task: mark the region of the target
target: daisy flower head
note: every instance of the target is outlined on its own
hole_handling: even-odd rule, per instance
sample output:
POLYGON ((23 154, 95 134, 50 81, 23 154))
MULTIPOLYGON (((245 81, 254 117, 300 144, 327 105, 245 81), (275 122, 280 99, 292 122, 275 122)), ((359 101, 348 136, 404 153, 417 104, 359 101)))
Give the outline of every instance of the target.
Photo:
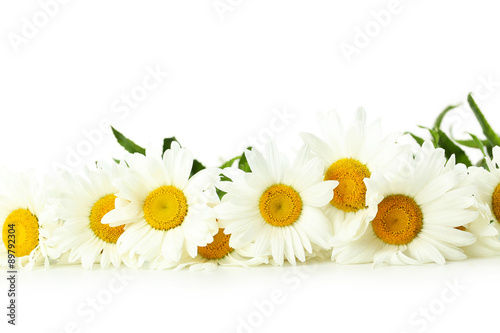
POLYGON ((364 180, 370 178, 378 170, 392 170, 396 168, 403 146, 396 144, 398 133, 383 137, 380 120, 367 125, 365 109, 359 108, 352 124, 345 130, 339 114, 334 111, 318 114, 318 121, 324 138, 308 133, 301 133, 301 137, 314 153, 324 161, 325 168, 323 174, 324 180, 334 180, 339 182, 332 200, 325 208, 326 213, 333 225, 334 234, 346 239, 358 238, 363 232, 367 224, 367 218, 373 215, 376 211, 367 205, 366 199, 367 195, 367 188, 364 180))
MULTIPOLYGON (((159 263, 155 268, 159 269, 174 268, 178 270, 189 267, 189 270, 194 271, 204 270, 209 271, 215 270, 220 266, 233 266, 246 267, 255 266, 269 263, 268 256, 253 257, 254 249, 254 244, 249 244, 241 248, 232 249, 229 244, 230 235, 224 233, 224 228, 219 228, 218 233, 214 236, 214 240, 210 243, 202 247, 198 247, 198 255, 194 258, 184 253, 179 263, 168 263, 164 261, 159 261, 159 263)), ((153 267, 157 263, 153 263, 153 267)))
MULTIPOLYGON (((177 270, 188 268, 192 271, 197 271, 201 270, 212 271, 218 268, 218 266, 237 266, 244 267, 255 266, 268 263, 269 261, 267 256, 253 257, 253 248, 254 244, 249 244, 241 248, 233 248, 229 246, 229 240, 231 235, 224 233, 224 228, 219 227, 219 231, 213 236, 213 241, 205 246, 198 246, 198 252, 197 256, 193 258, 184 251, 180 261, 178 262, 168 262, 159 257, 152 262, 150 266, 156 269, 169 269, 174 268, 177 270)), ((221 203, 217 194, 213 195, 215 191, 211 191, 207 194, 212 200, 210 206, 214 207, 221 203)), ((235 168, 236 173, 243 174, 244 172, 235 168)), ((217 186, 220 184, 220 180, 216 185, 217 186)))
POLYGON ((9 254, 14 255, 16 264, 27 269, 32 269, 34 265, 43 264, 47 267, 52 259, 59 258, 59 252, 47 242, 56 226, 56 221, 53 208, 49 203, 33 171, 18 173, 13 173, 2 167, 0 171, 0 220, 2 224, 2 238, 0 246, 0 258, 2 267, 7 266, 9 254))
POLYGON ((216 169, 205 169, 190 177, 193 163, 193 156, 187 149, 181 148, 177 142, 173 142, 171 148, 165 151, 162 157, 161 152, 148 148, 145 155, 137 154, 129 154, 124 160, 129 167, 123 174, 115 179, 114 184, 118 190, 116 197, 116 208, 103 218, 103 222, 113 227, 124 226, 124 232, 117 242, 119 253, 132 257, 138 254, 138 266, 142 266, 146 261, 151 262, 155 259, 171 262, 179 262, 185 250, 190 257, 196 257, 199 246, 204 246, 213 241, 213 236, 219 231, 207 193, 213 193, 214 184, 218 181, 220 171, 216 169))
POLYGON ((331 237, 331 227, 326 217, 320 208, 327 204, 332 198, 333 190, 338 183, 334 181, 323 181, 323 166, 320 160, 312 155, 306 145, 300 150, 294 161, 290 163, 284 154, 280 153, 274 143, 267 144, 264 154, 256 150, 247 151, 245 154, 252 172, 232 178, 233 182, 221 182, 220 189, 228 193, 222 198, 222 203, 215 208, 221 226, 226 234, 230 234, 229 247, 239 248, 255 242, 254 256, 271 255, 276 264, 283 265, 285 257, 292 265, 296 264, 295 258, 303 262, 307 259, 304 250, 312 254, 312 246, 317 245, 323 248, 329 248, 329 241, 331 237))
POLYGON ((467 225, 458 228, 469 232, 476 236, 476 240, 473 244, 463 247, 465 254, 469 257, 477 257, 496 256, 500 255, 500 242, 498 229, 495 225, 494 217, 488 204, 481 202, 475 198, 474 209, 479 213, 477 218, 467 225))
POLYGON ((459 260, 467 258, 461 247, 472 244, 475 240, 475 236, 469 232, 463 231, 461 227, 470 223, 478 217, 478 212, 473 209, 474 201, 470 187, 460 185, 462 171, 454 167, 455 161, 453 157, 447 162, 442 149, 437 149, 429 142, 425 142, 422 147, 408 163, 407 168, 403 168, 396 175, 383 174, 365 181, 370 194, 367 198, 367 205, 378 207, 376 216, 370 220, 370 224, 361 237, 355 240, 346 241, 341 239, 334 239, 333 246, 332 259, 340 263, 362 263, 373 262, 375 266, 383 263, 394 264, 419 264, 433 262, 444 264, 446 260, 459 260))
POLYGON ((500 147, 493 147, 493 159, 485 157, 486 162, 489 170, 477 167, 469 167, 470 180, 475 186, 475 197, 477 201, 476 206, 480 213, 478 219, 465 228, 477 236, 477 242, 463 249, 471 256, 488 256, 500 254, 500 241, 498 236, 500 228, 500 147))
POLYGON ((84 176, 74 175, 67 173, 62 173, 60 177, 59 193, 57 195, 59 199, 57 213, 60 218, 64 220, 63 224, 57 229, 52 238, 52 242, 57 245, 60 251, 64 254, 68 253, 67 258, 68 263, 81 262, 84 269, 90 270, 95 263, 99 263, 103 269, 111 264, 118 269, 122 262, 131 267, 135 266, 133 259, 119 255, 117 247, 117 241, 124 231, 124 226, 114 227, 101 223, 104 216, 114 209, 117 189, 113 186, 112 181, 123 173, 125 165, 99 163, 91 168, 86 168, 84 176))
POLYGON ((500 156, 500 147, 497 146, 493 148, 493 159, 486 157, 485 160, 489 169, 471 167, 470 172, 477 187, 477 196, 479 201, 486 204, 490 207, 494 221, 493 225, 500 231, 500 156))

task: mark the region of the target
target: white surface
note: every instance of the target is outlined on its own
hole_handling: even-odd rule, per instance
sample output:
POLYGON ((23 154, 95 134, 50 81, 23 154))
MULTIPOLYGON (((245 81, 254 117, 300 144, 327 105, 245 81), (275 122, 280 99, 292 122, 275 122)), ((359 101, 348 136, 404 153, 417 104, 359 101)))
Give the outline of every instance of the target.
MULTIPOLYGON (((449 104, 463 101, 469 91, 478 91, 477 101, 494 127, 500 128, 500 85, 498 32, 500 28, 496 7, 492 1, 400 1, 399 11, 348 63, 341 50, 341 42, 352 44, 358 30, 374 24, 372 13, 391 8, 390 1, 288 1, 220 0, 234 8, 221 19, 210 1, 71 1, 61 6, 48 23, 15 52, 9 39, 22 32, 25 16, 29 21, 42 10, 38 1, 0 3, 0 98, 2 154, 0 164, 14 170, 35 168, 41 172, 51 172, 54 164, 78 170, 83 164, 123 154, 109 133, 99 137, 101 122, 108 121, 139 144, 160 143, 163 137, 174 135, 208 166, 236 155, 254 137, 273 135, 284 151, 299 145, 298 131, 317 131, 314 113, 337 108, 349 119, 359 105, 366 107, 370 120, 381 117, 387 131, 417 130, 416 124, 431 126, 437 113, 449 104), (152 69, 170 73, 134 108, 126 109, 120 98, 138 89, 152 69), (273 118, 285 110, 295 116, 283 126, 273 118), (67 151, 89 148, 80 159, 67 151), (88 142, 84 132, 95 132, 94 142, 88 142), (483 84, 489 77, 495 84, 483 84)), ((257 310, 253 302, 269 299, 273 290, 283 290, 286 299, 254 332, 308 331, 345 332, 417 332, 421 326, 408 322, 418 307, 438 306, 442 292, 447 293, 446 281, 456 279, 467 287, 422 332, 468 332, 478 327, 496 330, 499 268, 499 259, 481 259, 438 266, 373 268, 369 265, 345 266, 324 263, 303 280, 287 268, 225 269, 210 273, 132 271, 134 278, 89 324, 77 312, 78 306, 88 298, 99 294, 113 278, 113 270, 85 272, 77 268, 58 268, 47 271, 23 272, 20 279, 19 326, 10 332, 63 332, 67 323, 75 320, 83 332, 135 331, 212 332, 236 332, 239 317, 246 318, 257 310), (297 290, 291 289, 301 280, 297 290)), ((479 131, 466 107, 445 120, 459 134, 466 130, 479 131)), ((2 277, 1 290, 7 290, 2 277)))

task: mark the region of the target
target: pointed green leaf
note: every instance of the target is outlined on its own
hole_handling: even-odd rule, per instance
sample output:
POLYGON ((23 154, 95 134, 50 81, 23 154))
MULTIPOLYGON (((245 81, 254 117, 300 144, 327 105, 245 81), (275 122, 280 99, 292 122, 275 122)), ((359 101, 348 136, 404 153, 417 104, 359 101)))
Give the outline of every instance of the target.
POLYGON ((436 129, 440 129, 443 118, 445 117, 448 112, 456 108, 462 104, 458 104, 456 105, 451 105, 444 109, 439 115, 436 120, 433 128, 436 129))
POLYGON ((422 146, 425 140, 420 137, 417 136, 410 132, 406 132, 403 134, 407 134, 411 135, 414 140, 421 146, 422 146))
POLYGON ((493 157, 493 149, 494 147, 490 144, 486 145, 485 146, 488 156, 490 157, 491 160, 493 157))
POLYGON ((163 141, 163 148, 162 153, 164 154, 166 150, 170 149, 171 147, 172 142, 176 142, 179 143, 175 136, 174 137, 166 138, 163 141))
POLYGON ((432 143, 433 143, 435 148, 438 148, 439 146, 439 135, 438 131, 432 129, 424 126, 419 125, 418 127, 428 130, 432 137, 432 143))
MULTIPOLYGON (((248 173, 251 172, 251 169, 248 163, 245 153, 244 152, 241 156, 241 157, 238 164, 238 168, 248 173)), ((252 150, 253 147, 248 147, 247 150, 252 150)))
POLYGON ((454 153, 456 160, 456 162, 465 164, 468 167, 472 165, 471 161, 465 152, 446 135, 442 130, 438 130, 439 140, 438 145, 445 150, 445 155, 448 160, 454 153))
POLYGON ((482 152, 483 156, 487 157, 487 152, 485 150, 485 146, 481 140, 475 135, 471 133, 468 134, 472 137, 472 138, 478 148, 482 152))
POLYGON ((474 140, 455 140, 457 139, 453 140, 458 144, 463 146, 471 148, 480 149, 482 145, 484 147, 485 147, 490 144, 489 141, 485 140, 479 140, 479 142, 478 142, 474 140))
MULTIPOLYGON (((216 192, 219 198, 220 199, 224 198, 222 197, 227 193, 223 191, 218 188, 216 188, 216 192)), ((232 181, 231 179, 226 176, 222 174, 220 175, 221 177, 221 181, 232 181)))
POLYGON ((111 126, 112 131, 119 144, 126 150, 130 153, 139 153, 143 155, 145 155, 145 149, 134 143, 134 142, 127 138, 121 133, 111 126))
POLYGON ((481 167, 487 170, 488 171, 490 171, 485 158, 481 159, 476 165, 476 167, 481 167))
POLYGON ((500 146, 500 139, 496 133, 493 130, 489 124, 481 111, 477 105, 471 94, 469 94, 467 100, 480 125, 483 130, 483 132, 488 141, 494 146, 500 146))
POLYGON ((226 192, 223 191, 217 188, 216 187, 216 192, 220 200, 222 200, 222 199, 226 193, 226 192))
POLYGON ((195 159, 194 161, 193 159, 193 164, 191 172, 190 177, 194 176, 196 173, 206 168, 202 163, 195 159))
POLYGON ((234 163, 237 160, 241 159, 242 156, 240 155, 241 156, 237 156, 229 160, 220 166, 220 169, 224 169, 228 167, 231 167, 234 163))

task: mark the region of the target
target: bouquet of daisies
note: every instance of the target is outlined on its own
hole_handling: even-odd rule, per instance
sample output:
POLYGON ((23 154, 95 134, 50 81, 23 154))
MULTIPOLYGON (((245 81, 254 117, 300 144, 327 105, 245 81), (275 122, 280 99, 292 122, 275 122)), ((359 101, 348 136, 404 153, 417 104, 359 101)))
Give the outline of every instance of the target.
POLYGON ((103 269, 107 266, 158 269, 214 269, 221 265, 243 266, 295 264, 309 260, 330 260, 344 264, 366 263, 397 265, 435 263, 443 264, 448 260, 462 260, 472 256, 492 256, 500 254, 500 139, 488 123, 470 94, 467 101, 483 130, 484 140, 471 133, 469 140, 458 140, 441 127, 442 119, 457 106, 449 106, 440 114, 432 128, 427 128, 430 139, 425 139, 412 133, 383 135, 379 121, 368 123, 363 109, 358 110, 353 122, 345 128, 337 111, 317 115, 322 134, 301 133, 304 144, 291 160, 271 141, 262 152, 250 147, 242 154, 217 167, 207 168, 173 137, 165 139, 162 147, 143 148, 113 129, 116 139, 129 153, 123 160, 96 163, 81 174, 62 172, 40 184, 33 173, 12 173, 5 169, 0 169, 0 220, 2 224, 2 243, 0 247, 0 265, 6 268, 77 264, 88 270, 99 264, 103 269), (465 150, 478 149, 484 157, 474 166, 465 150))

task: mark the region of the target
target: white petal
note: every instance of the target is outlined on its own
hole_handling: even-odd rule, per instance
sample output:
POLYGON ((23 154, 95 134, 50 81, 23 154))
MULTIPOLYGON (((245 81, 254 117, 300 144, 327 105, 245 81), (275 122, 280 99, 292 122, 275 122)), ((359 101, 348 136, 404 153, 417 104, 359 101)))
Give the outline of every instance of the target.
POLYGON ((332 200, 334 192, 332 191, 338 186, 339 182, 337 181, 323 181, 304 190, 300 193, 303 204, 314 207, 322 207, 328 204, 332 200))

